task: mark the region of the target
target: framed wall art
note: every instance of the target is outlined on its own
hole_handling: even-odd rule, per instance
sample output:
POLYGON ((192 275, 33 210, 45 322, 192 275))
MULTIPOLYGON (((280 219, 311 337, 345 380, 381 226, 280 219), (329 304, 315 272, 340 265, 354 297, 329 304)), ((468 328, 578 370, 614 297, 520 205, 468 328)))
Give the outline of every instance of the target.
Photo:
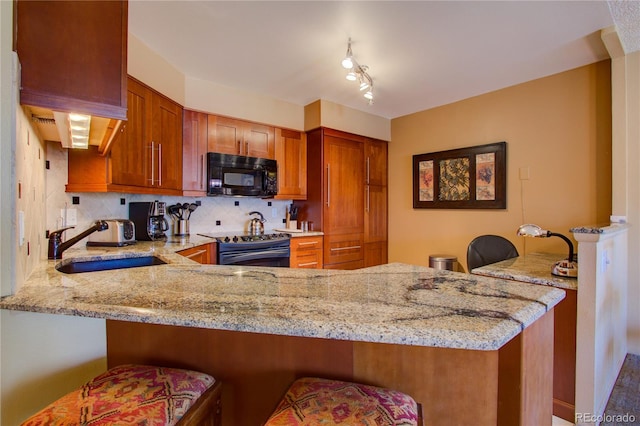
POLYGON ((462 209, 506 209, 506 141, 489 144, 417 155, 413 155, 413 208, 462 209))

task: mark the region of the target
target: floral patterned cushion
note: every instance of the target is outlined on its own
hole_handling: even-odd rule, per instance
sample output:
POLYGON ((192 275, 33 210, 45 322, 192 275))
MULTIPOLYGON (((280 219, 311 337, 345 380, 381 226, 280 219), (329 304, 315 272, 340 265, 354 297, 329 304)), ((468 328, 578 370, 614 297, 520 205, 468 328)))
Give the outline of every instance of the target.
POLYGON ((79 389, 64 396, 22 423, 23 426, 45 425, 49 426, 76 425, 133 425, 156 426, 175 425, 203 393, 215 382, 214 378, 206 374, 189 370, 139 365, 122 365, 111 369, 88 382, 79 389))
POLYGON ((416 402, 409 395, 393 390, 355 383, 317 378, 303 378, 295 381, 291 386, 278 406, 264 426, 329 425, 418 425, 418 411, 416 402))

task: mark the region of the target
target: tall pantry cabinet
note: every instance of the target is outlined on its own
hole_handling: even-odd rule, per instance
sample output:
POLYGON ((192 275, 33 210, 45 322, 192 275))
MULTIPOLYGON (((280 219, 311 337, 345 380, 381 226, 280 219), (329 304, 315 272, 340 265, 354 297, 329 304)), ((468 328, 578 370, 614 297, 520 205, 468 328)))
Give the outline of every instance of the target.
POLYGON ((324 231, 324 269, 354 269, 377 264, 386 263, 387 225, 386 174, 386 142, 374 140, 361 136, 326 128, 318 128, 307 133, 308 150, 307 161, 308 189, 307 200, 296 202, 301 212, 301 219, 313 222, 315 229, 324 231), (384 163, 384 169, 378 166, 384 163))

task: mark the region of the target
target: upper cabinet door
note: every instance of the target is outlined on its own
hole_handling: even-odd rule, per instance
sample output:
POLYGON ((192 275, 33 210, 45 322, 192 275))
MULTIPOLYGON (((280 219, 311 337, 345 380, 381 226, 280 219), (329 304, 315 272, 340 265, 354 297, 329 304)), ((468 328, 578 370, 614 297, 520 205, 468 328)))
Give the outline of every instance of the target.
POLYGON ((209 115, 208 120, 208 131, 209 137, 208 141, 209 151, 226 154, 241 155, 242 134, 243 130, 241 121, 225 117, 221 117, 213 115, 209 115))
POLYGON ((155 162, 152 167, 155 173, 155 185, 160 188, 182 190, 182 107, 171 100, 161 95, 154 93, 153 99, 152 118, 152 128, 151 147, 156 150, 151 160, 155 162))
POLYGON ((244 152, 242 155, 261 158, 275 159, 275 130, 273 127, 254 123, 247 122, 244 126, 244 152))
POLYGON ((120 185, 128 185, 138 187, 146 187, 151 185, 153 179, 151 165, 151 147, 149 143, 151 136, 150 116, 152 107, 151 92, 147 87, 134 80, 130 80, 128 88, 128 118, 118 139, 113 144, 110 152, 112 171, 112 183, 120 185))
POLYGON ((183 165, 182 169, 183 179, 183 195, 196 196, 205 196, 207 188, 206 186, 207 180, 206 176, 207 168, 207 151, 208 147, 207 142, 207 120, 208 114, 200 112, 188 110, 183 110, 183 165))
POLYGON ((56 110, 77 112, 123 120, 127 119, 127 45, 128 1, 42 1, 18 0, 16 8, 16 47, 21 66, 21 81, 20 100, 22 104, 44 107, 56 110))
POLYGON ((284 129, 275 129, 275 158, 277 162, 278 172, 278 193, 274 198, 279 199, 305 200, 307 197, 307 142, 306 133, 284 129))
POLYGON ((209 115, 208 122, 208 133, 209 137, 208 141, 209 151, 227 154, 239 155, 271 159, 275 159, 275 131, 274 127, 221 116, 209 115))

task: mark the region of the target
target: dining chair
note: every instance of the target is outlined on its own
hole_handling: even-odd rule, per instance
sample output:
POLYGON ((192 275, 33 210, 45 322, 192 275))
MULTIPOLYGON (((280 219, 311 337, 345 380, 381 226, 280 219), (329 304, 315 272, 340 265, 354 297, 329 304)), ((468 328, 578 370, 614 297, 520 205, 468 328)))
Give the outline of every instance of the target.
POLYGON ((508 239, 497 235, 482 235, 473 239, 469 245, 467 251, 467 265, 469 274, 474 269, 489 264, 520 256, 517 249, 508 239))

